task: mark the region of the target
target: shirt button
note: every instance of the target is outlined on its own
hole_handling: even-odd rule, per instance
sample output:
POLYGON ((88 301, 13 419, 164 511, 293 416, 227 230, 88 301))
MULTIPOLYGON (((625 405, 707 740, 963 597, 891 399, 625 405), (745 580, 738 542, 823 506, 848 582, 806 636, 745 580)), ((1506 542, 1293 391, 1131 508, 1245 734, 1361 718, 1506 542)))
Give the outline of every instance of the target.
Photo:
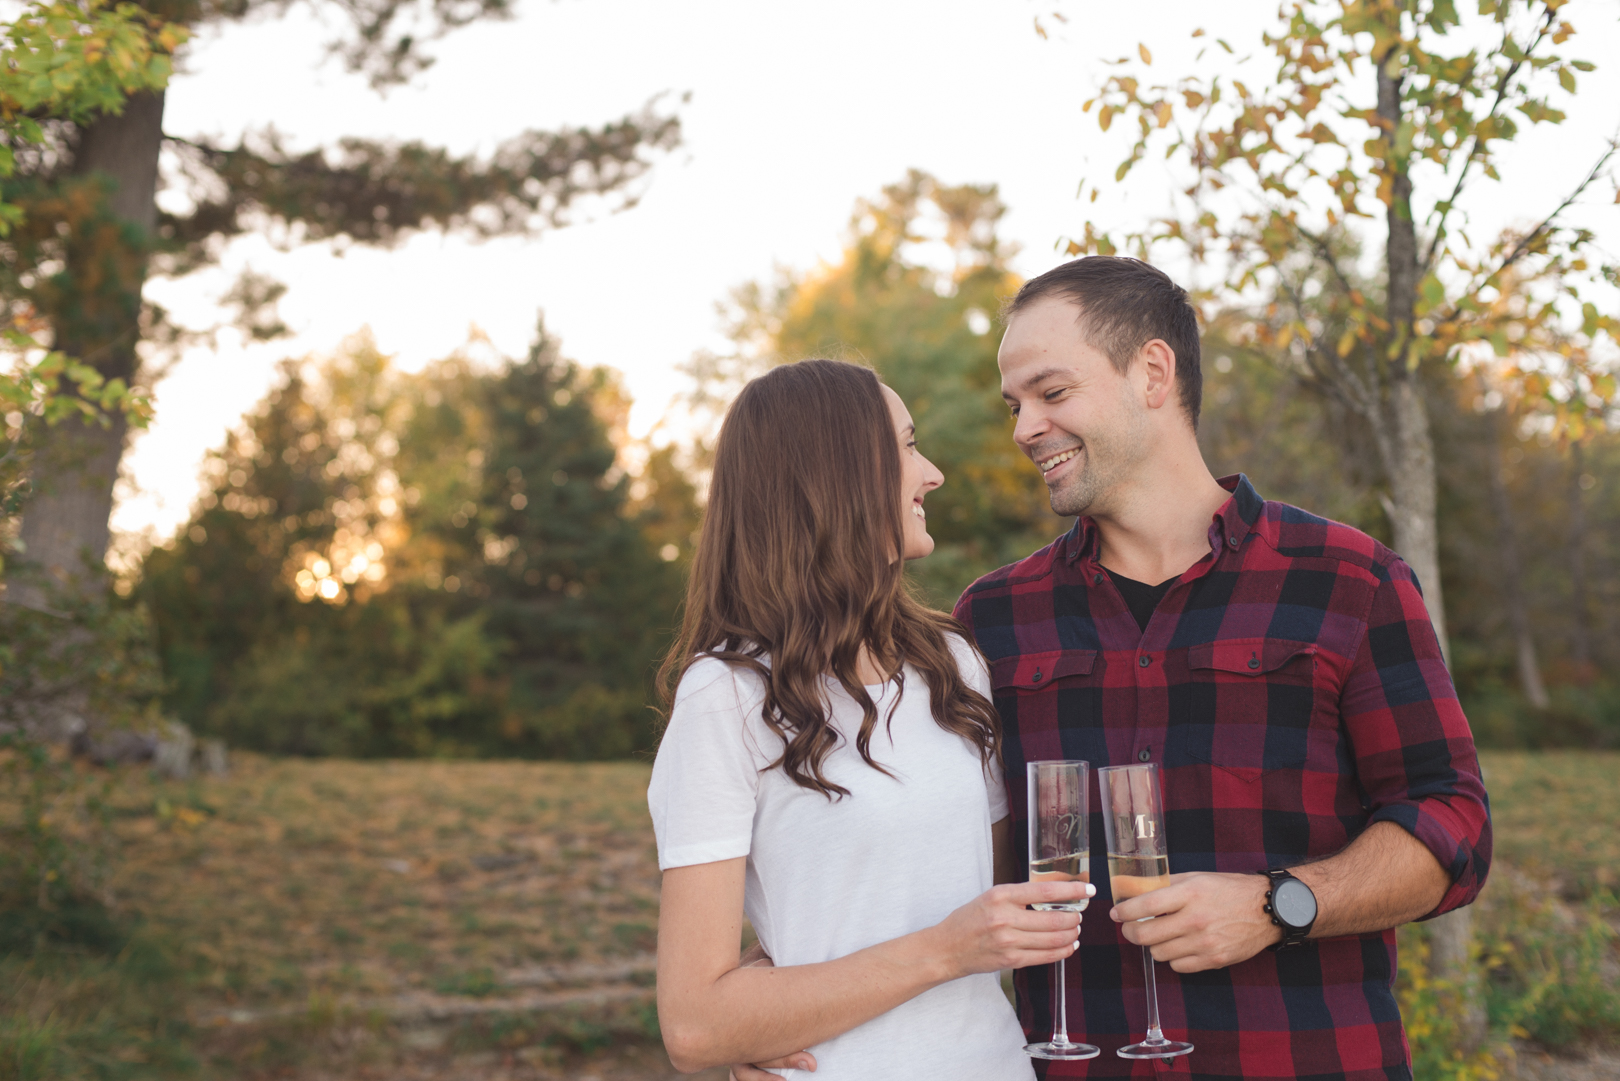
POLYGON ((1093 579, 1093 585, 1101 585, 1105 576, 1101 573, 1095 573, 1093 579))
POLYGON ((1139 761, 1145 763, 1150 761, 1151 757, 1151 750, 1145 748, 1139 752, 1138 757, 1139 761))
POLYGON ((1150 666, 1151 662, 1150 656, 1142 655, 1139 659, 1139 665, 1143 668, 1150 666))
POLYGON ((1228 544, 1234 549, 1239 546, 1239 538, 1235 535, 1228 535, 1228 544))

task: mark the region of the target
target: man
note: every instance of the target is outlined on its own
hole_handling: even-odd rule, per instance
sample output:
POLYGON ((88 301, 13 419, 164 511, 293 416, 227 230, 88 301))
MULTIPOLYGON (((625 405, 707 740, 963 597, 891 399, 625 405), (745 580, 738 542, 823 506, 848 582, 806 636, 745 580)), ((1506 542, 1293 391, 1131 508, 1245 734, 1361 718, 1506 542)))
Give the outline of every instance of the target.
MULTIPOLYGON (((1044 1077, 1150 1076, 1167 1070, 1204 1078, 1410 1079, 1409 1053, 1391 987, 1396 969, 1394 926, 1470 903, 1485 880, 1491 851, 1487 804, 1473 743, 1413 575, 1399 557, 1361 532, 1261 498, 1243 475, 1215 480, 1202 460, 1195 435, 1201 392, 1197 322, 1184 292, 1159 270, 1133 259, 1094 257, 1069 262, 1027 283, 1009 305, 999 367, 1019 446, 1042 471, 1055 512, 1080 517, 1071 532, 1026 559, 981 578, 955 608, 988 659, 1005 732, 1004 759, 1017 839, 1024 835, 1026 760, 1070 758, 1102 766, 1154 761, 1162 767, 1172 879, 1169 887, 1114 905, 1102 874, 1078 954, 1067 966, 1069 1034, 1103 1050, 1094 1061, 1044 1063, 1044 1077), (1132 1063, 1113 1052, 1143 1036, 1147 1021, 1140 945, 1152 947, 1165 1036, 1196 1045, 1187 1057, 1132 1063)), ((1052 1033, 1050 967, 1016 973, 1020 1017, 1032 1040, 1052 1033)), ((1099 871, 1104 845, 1097 815, 1090 842, 1099 871)))

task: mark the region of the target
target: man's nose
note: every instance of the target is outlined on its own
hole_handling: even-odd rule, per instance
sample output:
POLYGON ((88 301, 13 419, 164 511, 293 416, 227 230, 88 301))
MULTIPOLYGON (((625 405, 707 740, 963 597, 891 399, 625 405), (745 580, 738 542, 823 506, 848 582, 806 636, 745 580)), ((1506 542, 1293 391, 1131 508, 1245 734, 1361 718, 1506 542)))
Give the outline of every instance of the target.
POLYGON ((1046 420, 1038 409, 1029 408, 1020 411, 1016 420, 1014 432, 1014 441, 1023 448, 1032 445, 1046 432, 1048 425, 1046 420))

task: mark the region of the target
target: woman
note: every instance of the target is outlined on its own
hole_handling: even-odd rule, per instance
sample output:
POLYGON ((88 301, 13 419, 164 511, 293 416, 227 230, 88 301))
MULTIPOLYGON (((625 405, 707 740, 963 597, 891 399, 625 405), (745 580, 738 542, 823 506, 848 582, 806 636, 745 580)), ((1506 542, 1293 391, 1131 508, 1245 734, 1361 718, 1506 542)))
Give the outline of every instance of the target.
POLYGON ((781 367, 749 383, 730 408, 719 438, 706 516, 693 565, 681 633, 659 676, 666 695, 679 683, 648 791, 663 877, 658 950, 658 1008, 666 1049, 683 1073, 730 1063, 814 1067, 821 1079, 925 1077, 935 1081, 1030 1081, 1021 1030, 998 985, 996 970, 1052 962, 1075 949, 1078 915, 1025 910, 1028 904, 1089 897, 1092 887, 1075 882, 991 886, 995 847, 1006 848, 1006 799, 997 763, 999 727, 982 664, 948 616, 922 607, 904 591, 902 562, 931 552, 922 501, 944 478, 918 451, 906 406, 870 370, 841 362, 812 360, 781 367), (775 967, 741 966, 738 951, 745 912, 775 967))

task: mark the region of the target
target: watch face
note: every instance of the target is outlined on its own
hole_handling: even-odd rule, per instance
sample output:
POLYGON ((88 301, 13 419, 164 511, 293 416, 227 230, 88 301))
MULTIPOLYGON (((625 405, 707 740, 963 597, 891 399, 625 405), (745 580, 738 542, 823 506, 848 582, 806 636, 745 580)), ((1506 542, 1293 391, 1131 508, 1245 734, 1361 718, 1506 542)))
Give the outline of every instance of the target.
POLYGON ((1305 928, 1313 922, 1317 914, 1317 904, 1313 892, 1301 881, 1289 878, 1282 881, 1274 888, 1273 903, 1274 912, 1283 924, 1292 928, 1305 928))

